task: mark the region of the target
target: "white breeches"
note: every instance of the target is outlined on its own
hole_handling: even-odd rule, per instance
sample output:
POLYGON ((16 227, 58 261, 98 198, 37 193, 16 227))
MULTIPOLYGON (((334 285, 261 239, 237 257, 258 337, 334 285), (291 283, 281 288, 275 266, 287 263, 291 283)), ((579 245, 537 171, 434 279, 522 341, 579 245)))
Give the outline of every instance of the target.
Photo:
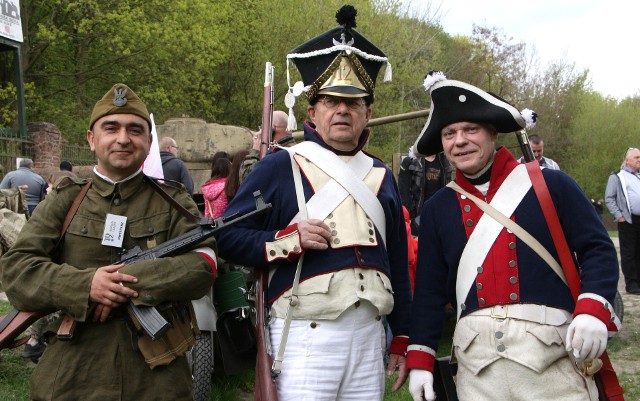
POLYGON ((456 380, 459 401, 526 401, 531 400, 598 401, 597 390, 592 378, 586 379, 578 373, 564 348, 564 338, 568 324, 557 327, 509 318, 499 319, 483 316, 466 316, 459 321, 454 334, 454 350, 458 363, 458 368, 456 380))
MULTIPOLYGON (((277 380, 279 401, 336 400, 353 400, 374 401, 383 399, 385 383, 383 360, 385 349, 385 336, 382 322, 375 307, 367 301, 362 301, 359 307, 351 306, 335 320, 292 320, 283 361, 282 371, 277 380)), ((284 319, 274 317, 270 323, 272 354, 276 354, 279 346, 284 319)))

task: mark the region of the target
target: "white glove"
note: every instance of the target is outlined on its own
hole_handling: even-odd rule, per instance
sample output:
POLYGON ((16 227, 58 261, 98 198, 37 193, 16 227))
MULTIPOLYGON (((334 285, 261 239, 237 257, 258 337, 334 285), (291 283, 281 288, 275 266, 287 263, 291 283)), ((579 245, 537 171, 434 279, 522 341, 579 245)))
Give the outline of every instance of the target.
POLYGON ((608 331, 606 326, 600 319, 588 314, 580 314, 574 318, 568 328, 566 343, 566 350, 571 353, 572 350, 576 361, 587 361, 592 360, 600 356, 606 349, 608 338, 608 331))
POLYGON ((433 375, 431 371, 416 369, 411 369, 409 376, 409 391, 414 401, 434 401, 436 398, 433 388, 433 375))

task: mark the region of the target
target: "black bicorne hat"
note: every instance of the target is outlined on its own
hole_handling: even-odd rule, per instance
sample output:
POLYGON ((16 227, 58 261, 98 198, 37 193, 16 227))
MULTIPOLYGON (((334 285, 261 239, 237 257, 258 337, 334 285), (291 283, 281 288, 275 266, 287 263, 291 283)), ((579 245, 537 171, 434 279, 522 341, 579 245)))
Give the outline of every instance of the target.
POLYGON ((336 13, 336 18, 340 26, 325 32, 298 46, 287 54, 287 68, 291 59, 302 76, 303 83, 297 83, 293 88, 289 83, 290 91, 296 96, 304 91, 309 101, 313 103, 319 94, 329 94, 345 97, 370 97, 373 102, 376 79, 379 71, 383 64, 387 64, 385 77, 385 81, 391 81, 391 66, 385 54, 367 39, 355 30, 356 24, 355 19, 357 12, 353 6, 345 5, 336 13))
POLYGON ((499 133, 505 133, 519 131, 525 127, 525 120, 519 111, 505 100, 497 96, 466 83, 447 79, 441 72, 431 71, 425 79, 425 89, 430 90, 431 100, 431 106, 428 119, 414 146, 414 152, 424 156, 436 154, 442 151, 441 132, 443 128, 450 124, 463 121, 488 124, 494 126, 499 133))

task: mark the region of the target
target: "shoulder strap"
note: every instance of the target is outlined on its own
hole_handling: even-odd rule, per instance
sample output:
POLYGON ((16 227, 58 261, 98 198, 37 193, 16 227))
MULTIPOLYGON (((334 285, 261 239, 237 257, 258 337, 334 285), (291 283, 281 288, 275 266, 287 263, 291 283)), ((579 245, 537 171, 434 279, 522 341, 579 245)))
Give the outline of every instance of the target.
POLYGON ((82 188, 74 200, 66 216, 62 226, 61 231, 60 237, 62 238, 65 234, 82 201, 89 189, 93 181, 88 181, 82 188))
POLYGON ((535 162, 526 163, 527 170, 530 176, 534 190, 541 207, 559 256, 562 268, 575 302, 577 301, 580 290, 580 280, 576 266, 561 226, 555 206, 552 200, 541 170, 535 162))
POLYGON ((172 206, 177 210, 188 220, 199 224, 200 220, 199 216, 195 216, 180 204, 176 200, 163 190, 160 186, 154 179, 150 177, 145 175, 145 179, 149 182, 152 188, 159 194, 172 206))

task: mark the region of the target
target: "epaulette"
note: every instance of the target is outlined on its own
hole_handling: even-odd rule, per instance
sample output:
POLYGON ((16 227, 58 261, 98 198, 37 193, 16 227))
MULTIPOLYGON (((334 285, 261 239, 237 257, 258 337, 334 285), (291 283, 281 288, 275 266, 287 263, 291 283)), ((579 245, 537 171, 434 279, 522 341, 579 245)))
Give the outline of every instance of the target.
POLYGON ((58 192, 68 187, 74 186, 73 184, 81 186, 91 181, 91 179, 85 178, 64 176, 61 177, 53 183, 53 189, 58 192))

